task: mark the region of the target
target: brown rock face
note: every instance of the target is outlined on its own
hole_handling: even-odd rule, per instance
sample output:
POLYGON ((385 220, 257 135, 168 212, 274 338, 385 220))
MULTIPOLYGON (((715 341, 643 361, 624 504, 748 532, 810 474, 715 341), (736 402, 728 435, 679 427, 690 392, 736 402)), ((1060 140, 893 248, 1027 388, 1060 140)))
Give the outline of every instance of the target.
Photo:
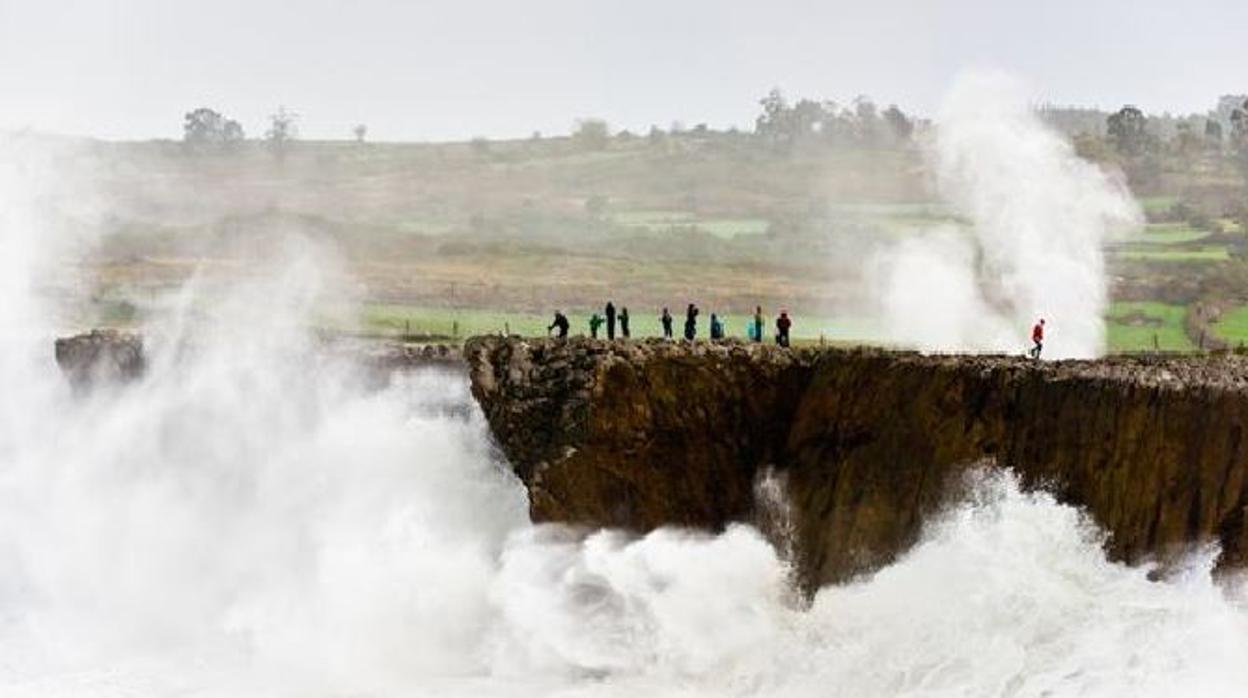
POLYGON ((1084 507, 1111 533, 1107 551, 1120 560, 1167 559, 1209 540, 1222 544, 1224 565, 1242 565, 1248 552, 1248 455, 1242 437, 1248 414, 1248 360, 1238 358, 1118 358, 1099 361, 1040 363, 1010 357, 934 356, 867 350, 787 350, 749 345, 476 338, 465 347, 473 389, 501 448, 529 490, 533 520, 648 530, 665 524, 719 529, 731 521, 755 518, 754 483, 768 468, 784 475, 795 521, 797 562, 807 586, 833 582, 887 563, 915 541, 925 517, 946 502, 968 469, 985 464, 1012 468, 1026 486, 1043 486, 1064 501, 1084 507))
POLYGON ((96 385, 113 382, 125 382, 141 377, 146 367, 142 339, 138 335, 112 330, 94 330, 88 333, 57 339, 55 343, 55 355, 57 363, 76 389, 84 389, 96 385))

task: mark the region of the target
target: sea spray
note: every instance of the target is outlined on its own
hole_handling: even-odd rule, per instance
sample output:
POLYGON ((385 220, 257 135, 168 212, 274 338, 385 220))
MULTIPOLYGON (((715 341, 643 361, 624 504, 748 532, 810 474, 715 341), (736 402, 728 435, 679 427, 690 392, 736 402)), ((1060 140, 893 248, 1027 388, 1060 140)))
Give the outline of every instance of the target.
POLYGON ((924 531, 921 541, 893 565, 848 585, 821 589, 808 610, 793 607, 784 556, 754 527, 736 525, 719 535, 662 529, 644 537, 528 524, 524 488, 492 455, 482 418, 471 406, 463 376, 425 370, 370 390, 349 361, 324 356, 303 327, 321 297, 335 292, 333 261, 296 237, 260 280, 221 287, 198 279, 148 327, 152 370, 126 389, 74 397, 51 361, 48 328, 57 306, 46 294, 58 231, 29 204, 30 177, 4 177, 0 238, 6 246, 0 328, 4 333, 0 401, 0 694, 7 696, 486 696, 1239 695, 1248 683, 1248 614, 1210 580, 1211 553, 1193 557, 1188 573, 1155 583, 1147 571, 1107 561, 1100 532, 1077 511, 1042 493, 1024 493, 1008 474, 988 475, 924 531))
POLYGON ((1105 346, 1104 314, 1109 300, 1103 249, 1106 243, 1138 226, 1142 216, 1124 184, 1076 155, 1071 144, 1041 122, 1016 82, 997 74, 967 74, 956 83, 940 112, 930 153, 939 192, 964 221, 938 227, 879 251, 871 265, 885 329, 891 341, 929 351, 997 351, 1020 354, 1028 345, 1030 326, 1041 316, 1047 320, 1049 334, 1044 356, 1056 358, 1091 358, 1103 354, 1105 346))

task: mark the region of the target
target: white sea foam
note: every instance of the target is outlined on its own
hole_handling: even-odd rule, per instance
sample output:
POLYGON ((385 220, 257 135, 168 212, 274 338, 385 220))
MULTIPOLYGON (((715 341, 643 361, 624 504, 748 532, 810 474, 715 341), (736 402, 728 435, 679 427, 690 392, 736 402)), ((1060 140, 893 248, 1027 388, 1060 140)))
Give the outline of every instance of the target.
POLYGON ((302 328, 321 298, 336 291, 326 258, 297 241, 272 262, 273 277, 223 288, 197 282, 145 330, 152 359, 149 375, 126 389, 74 396, 50 359, 56 306, 45 293, 57 223, 42 216, 40 178, 14 172, 12 151, 4 156, 0 324, 0 696, 666 696, 1239 695, 1248 683, 1248 618, 1237 597, 1210 582, 1211 554, 1192 559, 1188 573, 1158 583, 1146 571, 1106 561, 1095 526, 1044 494, 1023 494, 1007 476, 985 476, 969 500, 946 513, 906 557, 868 579, 822 590, 809 607, 793 603, 785 563, 761 534, 743 525, 716 536, 664 530, 638 540, 609 530, 582 537, 558 528, 529 525, 523 487, 491 456, 482 420, 425 407, 469 400, 463 378, 431 371, 407 377, 378 392, 366 390, 350 362, 325 358, 302 328))

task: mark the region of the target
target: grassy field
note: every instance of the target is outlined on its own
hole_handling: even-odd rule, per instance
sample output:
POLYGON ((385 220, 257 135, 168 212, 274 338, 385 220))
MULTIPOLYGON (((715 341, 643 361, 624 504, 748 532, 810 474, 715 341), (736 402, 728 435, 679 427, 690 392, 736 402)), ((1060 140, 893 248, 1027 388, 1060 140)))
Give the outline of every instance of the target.
MULTIPOLYGON (((361 329, 369 333, 396 336, 403 334, 445 336, 462 338, 480 334, 509 333, 535 337, 545 336, 553 316, 540 316, 535 314, 371 303, 364 306, 360 311, 361 329)), ((868 342, 879 335, 873 324, 863 319, 819 316, 814 317, 794 316, 793 338, 811 341, 868 342)), ((637 338, 662 336, 662 329, 657 313, 632 311, 630 321, 632 336, 637 338)), ((747 338, 751 316, 746 314, 725 314, 722 319, 727 337, 747 338)), ((592 310, 579 309, 568 312, 572 335, 589 335, 588 323, 592 310)), ((705 338, 709 332, 710 313, 705 311, 698 318, 698 336, 705 338)), ((682 312, 674 315, 674 332, 679 336, 683 331, 684 316, 682 312)), ((769 339, 774 333, 774 317, 768 316, 764 336, 769 339)), ((605 326, 599 334, 605 336, 605 326)))
POLYGON ((665 232, 681 229, 702 231, 723 239, 766 234, 770 222, 761 218, 705 218, 686 211, 654 210, 630 210, 613 214, 609 219, 615 224, 632 228, 638 228, 653 232, 665 232))
POLYGON ((463 338, 468 336, 506 332, 528 336, 542 336, 551 319, 533 314, 467 309, 455 309, 372 303, 365 305, 360 312, 361 321, 367 331, 387 335, 412 334, 463 338))
MULTIPOLYGON (((745 134, 718 134, 613 139, 602 151, 588 151, 567 136, 471 144, 366 144, 302 142, 279 163, 258 143, 221 157, 190 157, 178 143, 104 144, 66 167, 88 173, 93 188, 112 193, 108 223, 88 267, 100 321, 107 324, 132 323, 145 298, 193 278, 244 279, 259 276, 307 243, 343 265, 331 274, 366 305, 324 322, 325 328, 385 335, 458 336, 502 332, 544 336, 553 308, 568 310, 574 333, 587 333, 588 310, 611 297, 632 307, 635 336, 659 335, 657 308, 669 304, 679 333, 684 299, 696 299, 704 309, 698 329, 706 337, 710 310, 724 309, 728 335, 745 337, 750 307, 795 309, 795 341, 877 342, 883 333, 861 318, 820 316, 820 308, 868 307, 873 291, 866 263, 881 245, 940 227, 966 228, 953 207, 941 203, 920 148, 839 148, 776 154, 745 134)), ((1144 189, 1140 204, 1152 221, 1136 238, 1108 247, 1114 292, 1126 298, 1163 299, 1177 304, 1121 304, 1110 312, 1109 346, 1118 351, 1160 349, 1190 349, 1182 324, 1185 303, 1239 296, 1248 265, 1238 259, 1238 210, 1219 201, 1241 201, 1239 172, 1227 164, 1215 182, 1204 171, 1175 171, 1144 189)), ((1224 332, 1240 337, 1231 313, 1224 332)))
POLYGON ((1248 306, 1240 306, 1222 314, 1221 318, 1211 326, 1215 334, 1222 339, 1234 345, 1242 343, 1248 343, 1248 306))
MULTIPOLYGON (((362 329, 373 334, 396 336, 405 333, 463 338, 471 335, 510 332, 517 335, 537 337, 545 336, 552 318, 535 314, 368 303, 361 311, 362 329)), ((1164 351, 1191 351, 1196 348, 1184 331, 1185 306, 1155 302, 1119 302, 1112 305, 1107 317, 1107 339, 1109 352, 1164 351)), ((818 316, 794 316, 793 339, 803 343, 878 344, 882 335, 877 324, 866 318, 818 316)), ((1248 309, 1247 305, 1225 316, 1219 334, 1229 341, 1248 341, 1248 309)), ((633 310, 630 323, 633 338, 661 337, 661 325, 656 314, 633 310)), ((727 337, 747 338, 752 315, 729 313, 721 317, 727 337)), ((577 309, 568 313, 572 335, 588 335, 591 310, 577 309)), ((698 322, 699 337, 708 337, 710 313, 704 311, 698 322)), ((774 334, 774 316, 766 318, 765 337, 769 342, 774 334)), ((674 315, 674 332, 679 337, 683 330, 683 313, 674 315)), ((604 326, 599 336, 606 336, 604 326)))
POLYGON ((1144 245, 1134 244, 1119 250, 1118 255, 1125 259, 1139 261, 1181 262, 1222 262, 1230 259, 1230 253, 1225 245, 1205 245, 1194 247, 1187 247, 1159 245, 1144 245))
POLYGON ((1145 351, 1159 349, 1165 351, 1189 351, 1195 348, 1185 333, 1183 323, 1187 311, 1185 306, 1153 302, 1119 302, 1112 305, 1107 317, 1107 336, 1109 352, 1145 351))
POLYGON ((1180 223, 1162 223, 1145 225, 1142 238, 1137 241, 1153 245, 1175 245, 1189 243, 1203 239, 1209 236, 1209 232, 1193 228, 1186 224, 1180 223))
POLYGON ((1145 213, 1149 215, 1154 215, 1167 212, 1179 202, 1179 197, 1175 196, 1158 196, 1144 197, 1137 200, 1145 213))

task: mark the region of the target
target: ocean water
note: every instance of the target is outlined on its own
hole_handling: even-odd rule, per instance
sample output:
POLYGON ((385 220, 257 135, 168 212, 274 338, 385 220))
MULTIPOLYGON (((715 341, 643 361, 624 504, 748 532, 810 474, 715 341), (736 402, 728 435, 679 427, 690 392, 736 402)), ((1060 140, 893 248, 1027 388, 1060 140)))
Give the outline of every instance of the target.
POLYGON ((0 696, 1096 696, 1241 695, 1248 682, 1248 621, 1237 581, 1211 581, 1212 549, 1162 581, 1104 558, 1101 532, 1079 512, 1042 493, 1024 493, 1008 475, 983 473, 966 498, 929 525, 920 544, 894 565, 850 584, 822 589, 810 603, 796 601, 783 557, 757 531, 743 524, 717 536, 667 529, 639 539, 614 531, 578 532, 529 524, 524 489, 491 450, 483 419, 472 409, 464 377, 432 370, 396 377, 385 390, 370 390, 349 361, 324 357, 299 330, 241 321, 215 325, 204 336, 151 327, 152 371, 137 385, 76 396, 65 384, 37 333, 7 335, 7 389, 0 398, 0 696))

